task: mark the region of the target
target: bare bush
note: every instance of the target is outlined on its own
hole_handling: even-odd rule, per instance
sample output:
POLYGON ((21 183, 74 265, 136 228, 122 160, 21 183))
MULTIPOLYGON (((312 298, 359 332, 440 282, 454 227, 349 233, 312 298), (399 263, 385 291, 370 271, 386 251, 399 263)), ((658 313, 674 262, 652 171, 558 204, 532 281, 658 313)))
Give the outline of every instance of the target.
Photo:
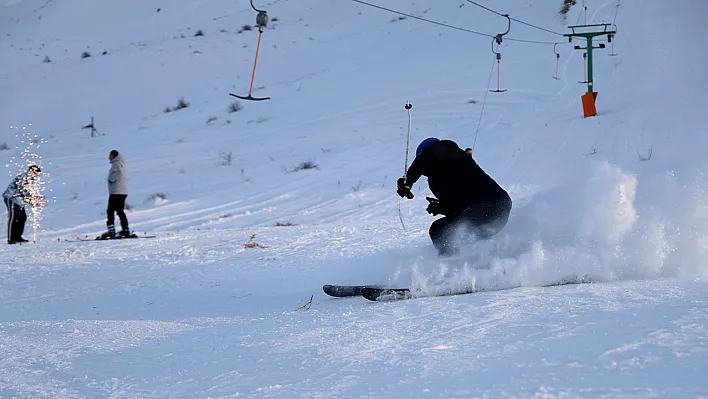
POLYGON ((221 165, 226 166, 230 166, 232 163, 232 152, 230 151, 228 152, 222 152, 221 154, 222 162, 221 160, 221 165))
POLYGON ((266 246, 253 242, 253 241, 256 236, 255 232, 250 238, 246 244, 244 245, 246 249, 251 248, 266 248, 266 246))
POLYGON ((189 107, 190 104, 187 102, 182 98, 180 98, 175 106, 171 107, 169 107, 169 106, 164 109, 164 113, 167 113, 189 107))
POLYGON ((314 295, 311 295, 311 297, 307 303, 306 303, 302 306, 296 309, 295 311, 308 311, 311 307, 314 295))
POLYGON ((268 117, 261 116, 254 120, 250 120, 246 123, 250 124, 254 123, 259 124, 269 121, 271 119, 268 117))
POLYGON ((240 101, 236 100, 232 102, 231 102, 228 108, 227 109, 227 113, 232 113, 237 112, 243 109, 243 106, 240 101))
POLYGON ((293 168, 292 172, 294 172, 302 170, 319 169, 319 165, 316 164, 312 161, 304 161, 306 162, 301 162, 300 164, 293 168))
POLYGON ((563 0, 563 3, 559 11, 559 13, 563 16, 564 20, 566 16, 572 6, 576 5, 577 1, 578 0, 563 0))
POLYGON ((168 194, 165 192, 159 192, 151 195, 147 198, 145 202, 153 201, 157 199, 163 200, 163 201, 168 199, 168 194))
POLYGON ((175 111, 180 109, 187 108, 189 105, 189 103, 187 102, 182 98, 181 97, 178 101, 177 105, 172 109, 175 111))

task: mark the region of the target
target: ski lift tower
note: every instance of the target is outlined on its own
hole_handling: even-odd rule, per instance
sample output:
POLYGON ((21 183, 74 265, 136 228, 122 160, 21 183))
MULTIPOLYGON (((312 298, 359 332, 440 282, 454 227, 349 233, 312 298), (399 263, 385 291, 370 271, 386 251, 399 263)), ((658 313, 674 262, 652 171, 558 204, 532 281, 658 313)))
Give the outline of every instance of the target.
POLYGON ((598 93, 593 91, 593 49, 604 49, 605 45, 601 42, 597 47, 593 47, 592 42, 593 38, 600 36, 607 36, 609 43, 616 32, 607 28, 613 24, 593 24, 589 25, 584 25, 568 26, 572 31, 572 33, 562 35, 569 38, 570 43, 574 37, 584 38, 588 41, 586 47, 582 47, 577 45, 573 48, 577 50, 587 50, 587 67, 588 73, 587 82, 588 92, 581 97, 584 111, 584 117, 596 115, 595 101, 598 93))

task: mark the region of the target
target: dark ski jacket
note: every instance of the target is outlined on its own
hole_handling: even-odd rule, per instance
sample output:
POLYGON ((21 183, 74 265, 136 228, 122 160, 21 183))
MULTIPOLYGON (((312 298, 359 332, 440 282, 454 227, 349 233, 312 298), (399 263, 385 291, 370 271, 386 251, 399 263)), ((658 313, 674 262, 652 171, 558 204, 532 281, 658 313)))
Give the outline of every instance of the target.
POLYGON ((503 189, 488 175, 481 168, 472 158, 453 141, 449 140, 441 140, 432 144, 414 159, 406 175, 406 185, 411 186, 422 176, 427 176, 430 189, 440 203, 440 214, 448 216, 457 215, 473 205, 483 202, 493 202, 500 201, 505 197, 510 199, 507 192, 503 189))
POLYGON ((32 194, 29 188, 36 181, 25 172, 15 177, 5 190, 2 195, 4 199, 14 203, 21 207, 25 206, 32 194))

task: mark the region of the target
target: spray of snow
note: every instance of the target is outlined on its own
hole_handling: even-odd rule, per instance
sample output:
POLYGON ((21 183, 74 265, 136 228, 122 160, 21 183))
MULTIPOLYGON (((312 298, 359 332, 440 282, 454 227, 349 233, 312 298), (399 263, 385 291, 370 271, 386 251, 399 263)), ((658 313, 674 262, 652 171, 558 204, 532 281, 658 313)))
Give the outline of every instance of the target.
POLYGON ((408 264, 400 266, 392 279, 393 283, 409 285, 424 292, 481 290, 530 285, 549 285, 570 277, 587 278, 593 281, 605 281, 670 277, 698 277, 708 271, 708 234, 708 208, 706 204, 705 176, 701 173, 679 177, 674 172, 645 176, 641 182, 636 174, 628 173, 605 161, 590 163, 571 174, 572 178, 564 184, 537 194, 525 205, 513 210, 508 226, 503 232, 491 239, 463 249, 463 254, 454 260, 436 260, 435 255, 427 254, 408 264))

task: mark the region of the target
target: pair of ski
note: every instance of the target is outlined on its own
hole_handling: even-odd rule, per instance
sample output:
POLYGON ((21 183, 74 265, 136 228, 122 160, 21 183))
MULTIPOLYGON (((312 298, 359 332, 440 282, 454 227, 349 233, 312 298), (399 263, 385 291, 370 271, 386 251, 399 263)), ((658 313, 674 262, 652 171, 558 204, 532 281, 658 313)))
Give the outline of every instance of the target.
POLYGON ((379 302, 404 300, 418 298, 438 296, 448 296, 469 294, 477 292, 487 291, 487 289, 476 289, 463 291, 432 293, 420 292, 412 290, 408 288, 395 288, 376 285, 356 285, 352 286, 336 285, 323 285, 323 291, 327 294, 334 297, 347 297, 360 296, 368 300, 379 302))
MULTIPOLYGON (((377 285, 324 285, 323 290, 326 294, 335 297, 346 297, 361 296, 368 300, 381 302, 386 301, 394 301, 435 296, 449 296, 470 294, 480 292, 505 290, 507 289, 520 288, 520 286, 514 286, 475 288, 467 290, 457 291, 446 291, 434 293, 419 292, 406 288, 394 288, 377 285)), ((587 275, 580 277, 576 275, 571 275, 560 279, 552 283, 540 285, 543 287, 593 283, 593 280, 587 275)))
POLYGON ((114 238, 101 238, 100 236, 95 238, 83 238, 79 237, 78 236, 76 240, 64 240, 67 242, 77 242, 100 241, 123 240, 127 239, 150 238, 156 238, 156 236, 140 236, 133 234, 131 236, 125 237, 118 236, 118 235, 114 238))
POLYGON ((350 297, 361 296, 368 300, 375 301, 409 299, 412 297, 409 289, 405 288, 389 288, 378 285, 323 285, 323 291, 328 295, 334 297, 350 297))

